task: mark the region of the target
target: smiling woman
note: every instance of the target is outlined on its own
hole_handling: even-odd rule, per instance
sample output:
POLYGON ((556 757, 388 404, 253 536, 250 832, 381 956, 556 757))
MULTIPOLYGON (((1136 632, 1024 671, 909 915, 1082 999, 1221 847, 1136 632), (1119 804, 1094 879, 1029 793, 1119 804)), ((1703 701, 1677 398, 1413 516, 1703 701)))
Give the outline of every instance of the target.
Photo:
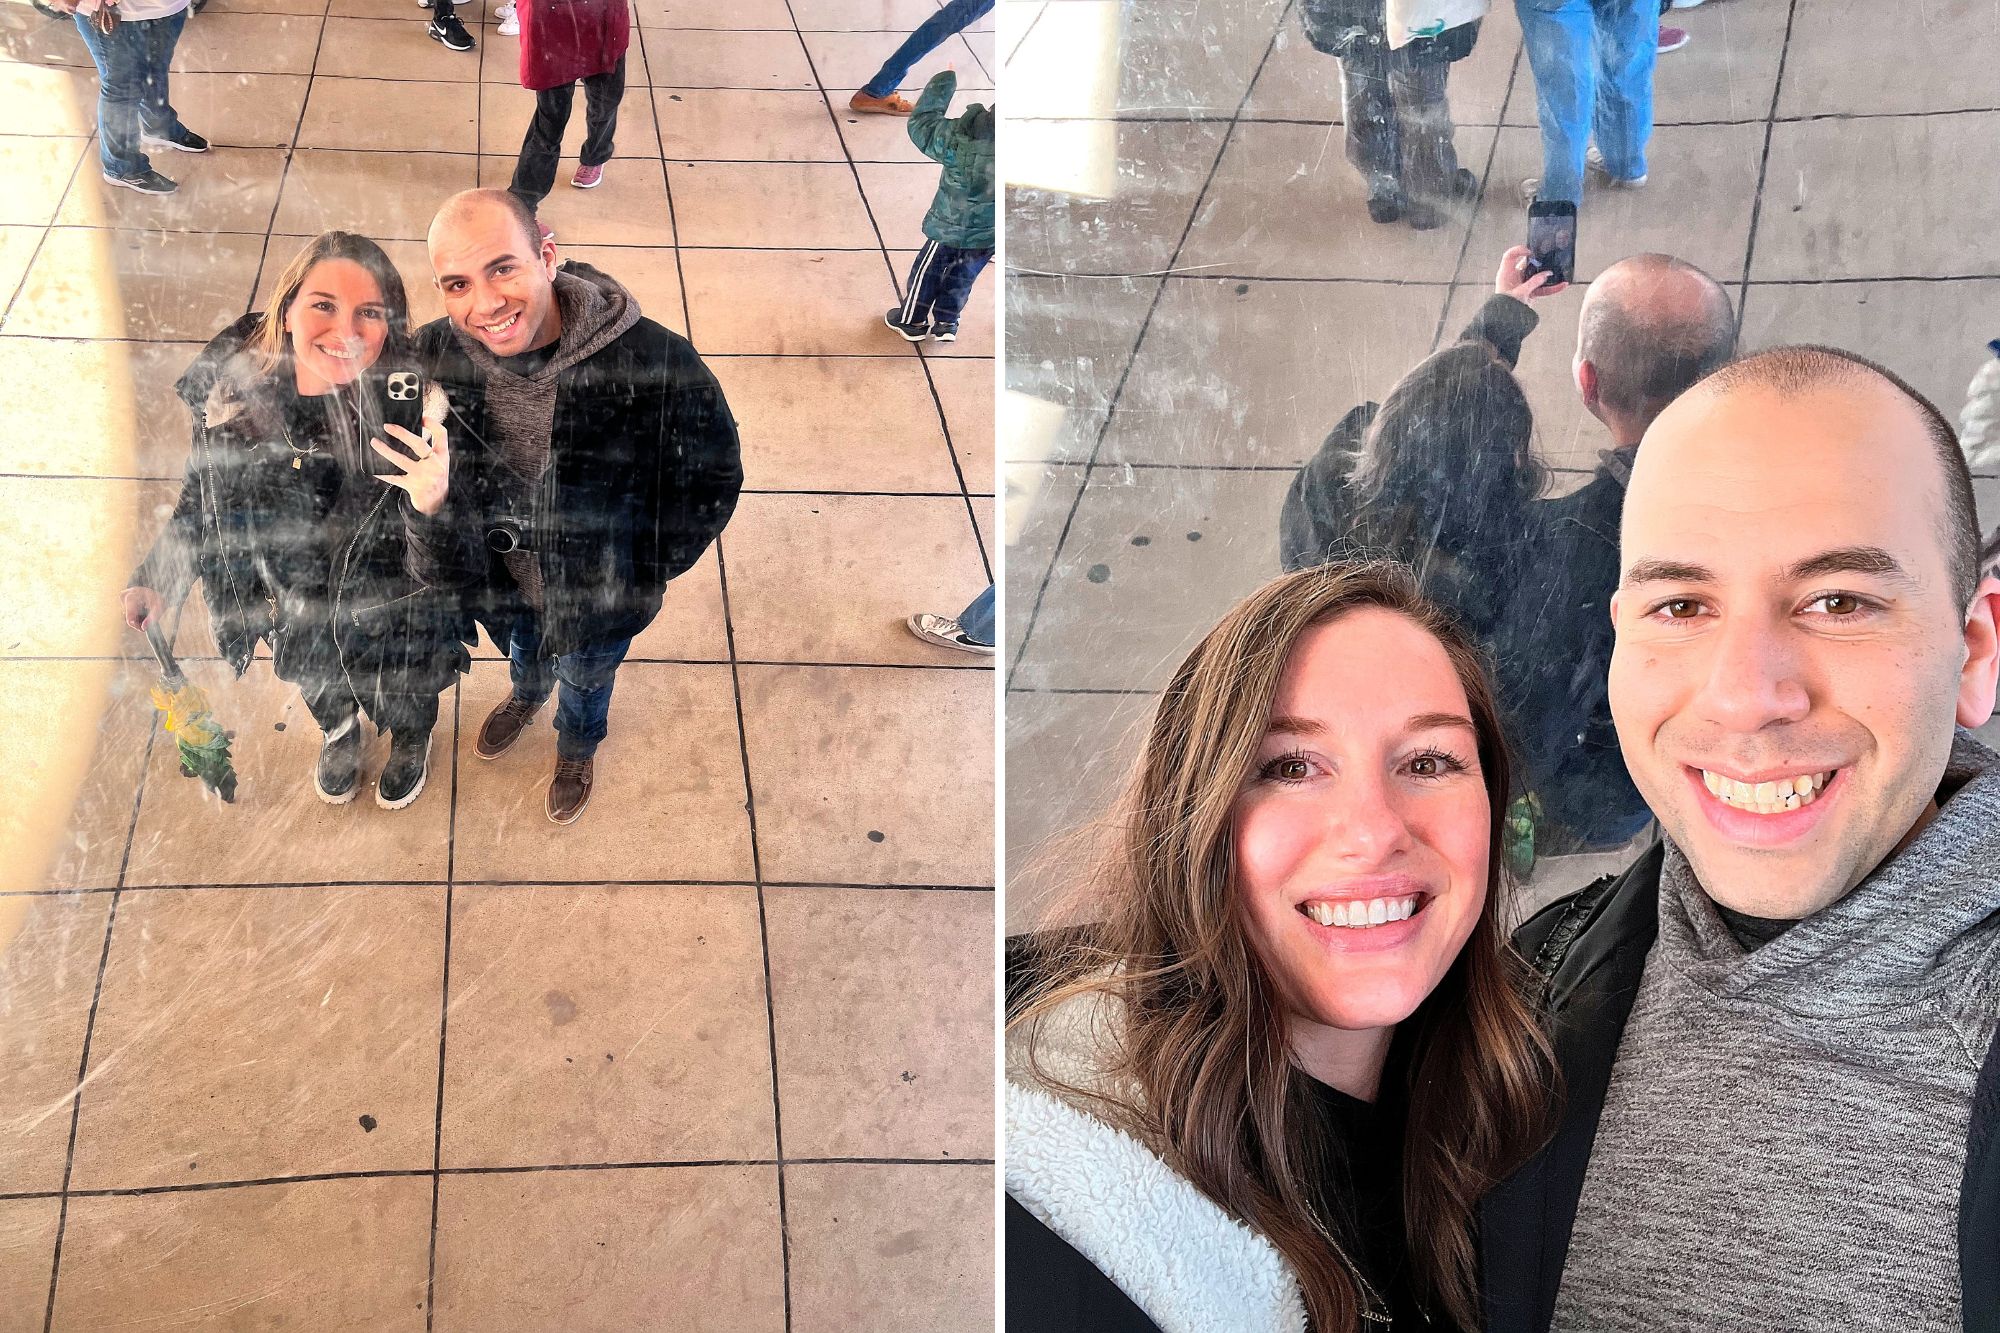
POLYGON ((1472 1219, 1480 1194, 1537 1145, 1553 1083, 1547 1048, 1522 1001, 1516 960, 1503 947, 1499 839, 1509 775, 1493 695, 1471 641, 1392 564, 1340 564, 1273 581, 1234 608, 1179 667, 1157 710, 1105 872, 1114 902, 1106 925, 1019 941, 1022 1003, 1009 1022, 1006 1160, 1010 1329, 1204 1328, 1350 1330, 1391 1320, 1399 1328, 1476 1328, 1472 1219))

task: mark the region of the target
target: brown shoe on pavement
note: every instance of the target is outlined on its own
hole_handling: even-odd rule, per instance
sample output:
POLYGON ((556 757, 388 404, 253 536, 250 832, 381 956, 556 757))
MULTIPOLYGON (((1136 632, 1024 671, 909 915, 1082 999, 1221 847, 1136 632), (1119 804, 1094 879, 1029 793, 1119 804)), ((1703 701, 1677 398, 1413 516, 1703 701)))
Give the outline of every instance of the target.
POLYGON ((492 710, 482 725, 475 746, 475 755, 482 759, 493 759, 512 746, 539 710, 541 704, 532 704, 511 693, 509 698, 492 710))
POLYGON ((588 802, 592 787, 594 760, 589 758, 575 760, 559 758, 548 790, 546 808, 548 819, 562 826, 575 822, 588 802))
POLYGON ((850 109, 857 112, 899 115, 910 115, 914 109, 914 104, 894 92, 882 97, 876 97, 858 89, 851 97, 849 103, 850 109))

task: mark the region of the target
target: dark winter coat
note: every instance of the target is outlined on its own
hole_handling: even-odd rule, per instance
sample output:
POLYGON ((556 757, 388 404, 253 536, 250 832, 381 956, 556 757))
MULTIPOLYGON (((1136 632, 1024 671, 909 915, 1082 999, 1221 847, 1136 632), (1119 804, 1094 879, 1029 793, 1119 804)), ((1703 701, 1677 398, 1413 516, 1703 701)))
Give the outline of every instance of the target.
MULTIPOLYGON (((1319 51, 1345 59, 1361 44, 1387 48, 1385 0, 1301 0, 1301 16, 1309 42, 1319 51)), ((1399 57, 1413 63, 1444 63, 1460 61, 1470 55, 1476 44, 1480 23, 1476 21, 1446 30, 1434 37, 1417 37, 1398 51, 1399 57)))
MULTIPOLYGON (((1344 558, 1371 556, 1398 559, 1416 569, 1424 593, 1451 611, 1477 637, 1491 646, 1501 637, 1519 563, 1524 557, 1525 500, 1508 511, 1438 526, 1419 514, 1402 523, 1400 516, 1366 510, 1347 481, 1356 452, 1380 409, 1370 401, 1350 411, 1298 472, 1281 508, 1279 536, 1282 567, 1289 572, 1344 558), (1373 532, 1401 530, 1427 535, 1389 544, 1357 539, 1363 529, 1373 532), (1431 542, 1427 534, 1436 526, 1438 540, 1431 542)), ((1487 303, 1460 336, 1460 342, 1485 341, 1510 368, 1517 364, 1522 340, 1537 324, 1537 315, 1522 302, 1498 296, 1487 303)), ((1514 448, 1512 442, 1492 441, 1486 452, 1514 448)))
MULTIPOLYGON (((658 615, 667 582, 692 567, 730 519, 743 481, 736 427, 719 385, 687 340, 642 317, 629 330, 558 376, 549 464, 543 475, 532 536, 542 575, 544 608, 540 617, 544 654, 550 657, 635 636, 658 615)), ((496 445, 490 445, 484 373, 472 362, 447 318, 419 330, 418 356, 451 397, 452 472, 446 506, 438 521, 418 528, 415 555, 428 578, 467 588, 466 608, 498 642, 530 611, 513 580, 484 539, 492 521, 508 512, 496 445)))
POLYGON ((520 28, 520 86, 535 92, 561 86, 612 70, 625 55, 630 41, 628 0, 520 0, 517 6, 520 28))
MULTIPOLYGON (((192 448, 181 493, 166 529, 131 581, 156 590, 170 608, 200 581, 217 647, 241 676, 261 639, 271 646, 275 674, 297 684, 346 678, 365 708, 384 695, 436 694, 470 663, 458 633, 458 598, 419 573, 408 533, 421 522, 401 492, 365 472, 366 438, 382 435, 377 423, 338 446, 325 433, 289 427, 286 413, 299 403, 285 366, 270 374, 259 370, 245 344, 260 316, 250 314, 215 337, 175 386, 193 416, 192 448)), ((351 411, 352 394, 335 395, 335 411, 351 411)))
POLYGON ((1619 536, 1622 507, 1637 444, 1603 452, 1594 478, 1574 493, 1533 504, 1529 546, 1517 587, 1517 604, 1507 621, 1520 642, 1504 645, 1498 655, 1510 662, 1510 701, 1529 785, 1538 793, 1546 820, 1589 846, 1621 845, 1646 824, 1650 814, 1624 765, 1608 699, 1608 671, 1615 638, 1608 605, 1620 578, 1619 536))
POLYGON ((944 245, 970 250, 991 250, 995 242, 995 118, 992 109, 975 102, 955 119, 945 115, 956 88, 956 74, 947 70, 934 75, 927 83, 909 120, 908 132, 916 147, 944 167, 939 185, 923 224, 924 235, 944 245))
MULTIPOLYGON (((1544 977, 1544 1006, 1565 1090, 1558 1128, 1551 1142, 1485 1199, 1481 1212, 1482 1285, 1486 1333, 1545 1333, 1551 1326, 1584 1181, 1618 1050, 1658 928, 1663 847, 1656 845, 1619 876, 1608 876, 1538 912, 1514 933, 1515 947, 1544 977)), ((1965 1333, 2000 1333, 2000 1164, 2000 1045, 1985 1054, 1972 1109, 1966 1165, 1960 1191, 1959 1258, 1965 1333)), ((1899 1150, 1921 1151, 1921 1145, 1899 1145, 1899 1150)))

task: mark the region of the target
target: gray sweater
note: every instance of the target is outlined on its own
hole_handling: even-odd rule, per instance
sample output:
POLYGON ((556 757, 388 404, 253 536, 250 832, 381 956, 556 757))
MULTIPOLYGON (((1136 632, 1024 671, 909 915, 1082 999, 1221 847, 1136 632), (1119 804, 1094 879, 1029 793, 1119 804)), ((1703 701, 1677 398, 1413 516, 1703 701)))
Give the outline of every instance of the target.
POLYGON ((2000 1009, 2000 758, 1961 734, 1953 751, 1936 821, 1848 895, 1747 956, 1725 927, 1676 847, 1666 847, 1658 930, 1613 1070, 1558 1294, 1557 1330, 1924 1330, 1953 1333, 1960 1327, 1957 1213, 1973 1091, 2000 1009))

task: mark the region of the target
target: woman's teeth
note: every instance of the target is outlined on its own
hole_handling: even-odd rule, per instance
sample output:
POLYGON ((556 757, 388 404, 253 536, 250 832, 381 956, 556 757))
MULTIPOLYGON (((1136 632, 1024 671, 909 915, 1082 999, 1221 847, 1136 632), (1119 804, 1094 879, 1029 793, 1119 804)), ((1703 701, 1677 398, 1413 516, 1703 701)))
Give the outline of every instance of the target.
POLYGON ((1796 810, 1810 804, 1822 794, 1837 770, 1751 784, 1739 781, 1705 770, 1701 770, 1704 782, 1710 792, 1728 806, 1760 814, 1775 814, 1796 810))
POLYGON ((1417 895, 1404 897, 1363 900, 1315 900, 1300 904, 1299 910, 1319 925, 1353 928, 1364 928, 1405 920, 1415 913, 1419 900, 1417 895))
POLYGON ((346 360, 355 359, 359 353, 330 347, 323 345, 317 345, 319 351, 323 354, 335 359, 346 360))

